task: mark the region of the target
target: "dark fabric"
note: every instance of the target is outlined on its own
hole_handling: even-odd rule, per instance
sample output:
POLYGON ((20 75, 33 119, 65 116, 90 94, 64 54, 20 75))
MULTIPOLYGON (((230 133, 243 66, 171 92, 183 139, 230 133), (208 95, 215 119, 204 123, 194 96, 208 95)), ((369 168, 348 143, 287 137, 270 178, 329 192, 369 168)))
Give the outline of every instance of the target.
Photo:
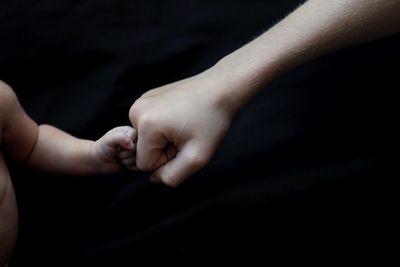
MULTIPOLYGON (((172 189, 149 183, 147 174, 127 172, 109 176, 83 177, 52 176, 25 170, 18 166, 12 168, 20 212, 20 230, 18 243, 11 266, 149 266, 166 264, 178 266, 256 266, 313 263, 324 266, 342 263, 358 264, 377 259, 381 262, 396 255, 399 232, 397 215, 399 202, 399 99, 399 53, 400 35, 339 51, 293 70, 271 84, 235 118, 229 134, 209 165, 178 188, 172 189)), ((17 93, 24 108, 36 121, 55 125, 79 137, 96 139, 112 127, 129 123, 128 111, 134 100, 147 90, 197 73, 211 66, 220 58, 259 35, 303 1, 294 0, 248 1, 165 0, 125 1, 88 0, 84 1, 48 0, 24 1, 0 1, 0 78, 10 84, 17 93)))

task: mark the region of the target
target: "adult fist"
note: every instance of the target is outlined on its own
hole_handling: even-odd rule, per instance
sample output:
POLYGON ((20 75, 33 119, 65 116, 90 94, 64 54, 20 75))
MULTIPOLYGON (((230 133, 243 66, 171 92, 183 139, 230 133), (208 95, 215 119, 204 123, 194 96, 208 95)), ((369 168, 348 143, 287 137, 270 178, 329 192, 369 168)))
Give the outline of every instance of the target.
POLYGON ((137 154, 136 163, 140 170, 153 172, 150 179, 154 182, 162 182, 171 187, 177 186, 189 176, 206 165, 209 161, 228 130, 233 114, 229 110, 219 90, 221 85, 215 74, 209 70, 193 77, 148 91, 134 102, 130 110, 129 115, 131 122, 138 132, 137 154))

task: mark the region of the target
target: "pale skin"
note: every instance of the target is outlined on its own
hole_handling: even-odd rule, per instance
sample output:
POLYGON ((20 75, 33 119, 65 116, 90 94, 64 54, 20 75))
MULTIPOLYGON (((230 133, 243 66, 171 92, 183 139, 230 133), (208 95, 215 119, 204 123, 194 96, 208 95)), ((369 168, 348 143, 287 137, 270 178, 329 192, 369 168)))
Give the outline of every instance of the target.
POLYGON ((209 162, 228 130, 233 117, 263 88, 282 74, 299 65, 322 55, 341 48, 391 35, 400 32, 400 0, 309 0, 258 38, 223 58, 209 69, 193 77, 151 90, 135 101, 129 113, 130 120, 138 132, 137 155, 137 166, 140 170, 153 172, 150 178, 153 182, 162 182, 171 187, 178 186, 189 176, 203 167, 209 162))
POLYGON ((17 232, 18 215, 14 191, 5 159, 19 162, 36 169, 53 173, 84 176, 98 174, 106 174, 115 173, 125 166, 135 171, 135 150, 136 130, 128 126, 117 127, 109 131, 97 141, 85 140, 76 138, 59 129, 49 125, 37 125, 22 109, 14 92, 8 85, 0 81, 0 139, 1 143, 0 158, 0 267, 6 266, 16 240, 17 232))

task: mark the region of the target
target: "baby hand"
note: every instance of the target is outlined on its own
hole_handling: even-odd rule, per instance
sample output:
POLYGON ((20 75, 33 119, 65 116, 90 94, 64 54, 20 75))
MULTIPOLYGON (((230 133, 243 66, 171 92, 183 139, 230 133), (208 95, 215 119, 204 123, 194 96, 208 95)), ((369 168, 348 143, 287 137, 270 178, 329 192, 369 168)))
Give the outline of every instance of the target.
POLYGON ((135 144, 137 137, 137 133, 134 128, 127 126, 121 126, 112 129, 99 139, 92 144, 90 154, 93 160, 97 170, 101 173, 114 173, 120 170, 123 165, 132 170, 136 170, 136 148, 135 144))

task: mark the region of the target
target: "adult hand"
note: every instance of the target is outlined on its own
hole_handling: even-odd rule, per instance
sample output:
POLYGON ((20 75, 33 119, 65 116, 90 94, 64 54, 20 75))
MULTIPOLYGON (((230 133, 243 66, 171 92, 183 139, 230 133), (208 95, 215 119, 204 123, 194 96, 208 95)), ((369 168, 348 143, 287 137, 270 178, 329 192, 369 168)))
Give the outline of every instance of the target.
POLYGON ((153 172, 150 178, 153 182, 162 182, 171 187, 177 186, 189 176, 207 164, 218 147, 229 127, 234 112, 229 109, 227 103, 220 96, 221 81, 213 70, 208 70, 196 76, 148 91, 138 99, 132 106, 129 114, 131 122, 138 131, 137 154, 137 166, 140 170, 153 172))
POLYGON ((256 39, 225 57, 211 69, 191 78, 149 91, 136 101, 130 111, 130 120, 138 131, 137 167, 145 171, 154 171, 152 181, 161 181, 171 186, 177 186, 187 177, 205 165, 210 159, 226 132, 234 114, 238 110, 271 81, 296 66, 337 49, 351 45, 372 40, 400 32, 400 24, 398 18, 400 10, 400 0, 346 0, 340 1, 308 0, 283 20, 256 39))

